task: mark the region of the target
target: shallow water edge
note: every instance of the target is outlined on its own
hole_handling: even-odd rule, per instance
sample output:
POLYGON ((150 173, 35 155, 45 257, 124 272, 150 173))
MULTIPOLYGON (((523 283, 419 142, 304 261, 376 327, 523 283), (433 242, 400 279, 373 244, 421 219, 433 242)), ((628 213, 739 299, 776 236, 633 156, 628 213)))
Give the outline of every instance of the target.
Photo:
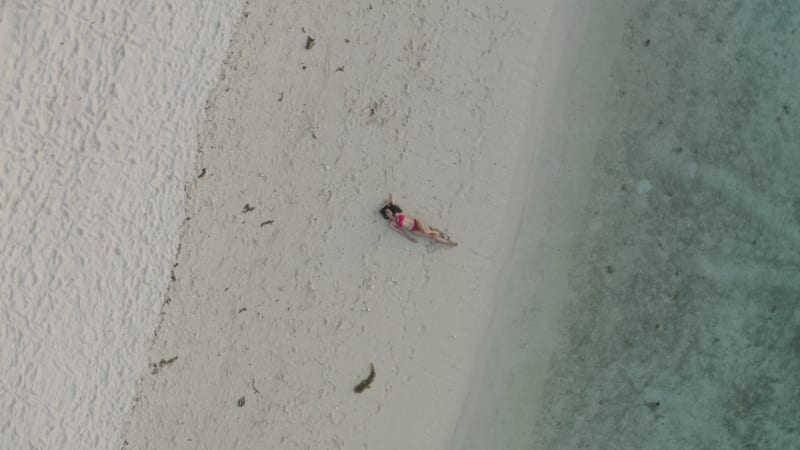
MULTIPOLYGON (((789 1, 739 3, 707 2, 643 2, 618 16, 619 48, 607 75, 586 60, 577 61, 572 76, 610 76, 611 83, 596 119, 602 121, 589 173, 560 169, 558 177, 589 183, 581 201, 572 204, 528 199, 532 216, 557 216, 561 208, 581 207, 578 223, 561 222, 563 241, 533 239, 530 246, 521 245, 491 336, 492 345, 477 392, 483 392, 480 420, 470 421, 466 448, 637 448, 788 448, 800 438, 792 418, 798 416, 798 391, 793 376, 800 368, 800 286, 796 275, 800 262, 794 249, 799 241, 800 205, 797 194, 800 157, 797 153, 797 97, 790 94, 800 78, 797 29, 800 22, 800 8, 789 1), (543 326, 556 331, 552 345, 541 341, 543 326), (560 246, 565 253, 560 259, 547 252, 560 246), (565 263, 554 273, 553 263, 565 263)), ((545 220, 532 218, 520 229, 523 236, 557 235, 545 220)), ((567 159, 575 147, 572 134, 582 129, 580 121, 570 123, 571 131, 554 140, 567 159)), ((591 46, 605 44, 588 30, 586 40, 591 46)), ((570 119, 570 101, 565 100, 565 122, 570 119)))

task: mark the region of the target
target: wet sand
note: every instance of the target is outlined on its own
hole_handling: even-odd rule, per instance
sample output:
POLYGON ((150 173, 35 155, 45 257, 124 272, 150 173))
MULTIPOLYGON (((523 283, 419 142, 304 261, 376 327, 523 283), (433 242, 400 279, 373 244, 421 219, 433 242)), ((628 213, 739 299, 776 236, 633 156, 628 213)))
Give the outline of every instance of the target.
MULTIPOLYGON (((799 280, 800 202, 797 198, 800 163, 795 87, 800 76, 800 60, 797 56, 800 9, 790 1, 732 4, 710 2, 648 2, 618 11, 618 22, 587 30, 587 45, 612 54, 607 71, 609 86, 596 113, 583 118, 578 107, 583 98, 599 99, 576 92, 565 96, 567 109, 578 113, 570 127, 578 131, 593 117, 603 117, 596 141, 584 203, 576 223, 565 221, 548 232, 536 226, 546 224, 532 213, 522 225, 521 251, 506 291, 511 299, 490 334, 494 351, 487 352, 487 369, 479 384, 485 386, 477 415, 468 416, 461 448, 540 449, 793 448, 800 437, 794 418, 800 413, 796 375, 800 369, 800 284, 799 280), (557 330, 554 349, 548 354, 539 351, 543 326, 557 330), (552 238, 538 242, 541 232, 552 238), (550 323, 554 311, 560 319, 550 323)), ((573 70, 577 88, 604 74, 604 68, 587 58, 573 70)), ((566 155, 575 150, 571 132, 553 144, 566 155)), ((592 12, 590 23, 599 21, 612 10, 592 12)), ((532 211, 542 212, 539 200, 532 198, 532 211)))

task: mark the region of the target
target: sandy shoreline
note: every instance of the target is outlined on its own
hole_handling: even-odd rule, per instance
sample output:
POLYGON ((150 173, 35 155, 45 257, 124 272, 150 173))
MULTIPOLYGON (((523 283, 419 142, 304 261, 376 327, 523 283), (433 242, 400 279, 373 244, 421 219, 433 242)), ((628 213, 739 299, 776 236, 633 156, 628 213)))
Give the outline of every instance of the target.
POLYGON ((536 81, 537 63, 554 10, 552 2, 472 3, 453 8, 442 5, 393 6, 364 3, 348 6, 312 3, 272 8, 254 3, 246 8, 246 18, 234 39, 219 85, 209 101, 205 122, 195 180, 182 245, 161 328, 149 361, 158 367, 146 373, 126 438, 130 448, 248 448, 263 445, 287 448, 446 448, 468 390, 469 379, 492 308, 495 285, 508 242, 502 228, 519 219, 513 178, 520 161, 526 160, 525 130, 535 109, 530 103, 536 81), (388 230, 374 209, 390 191, 406 210, 448 230, 462 244, 452 249, 426 243, 413 245, 388 230), (372 388, 359 396, 351 389, 367 373, 372 362, 378 372, 372 388))
POLYGON ((558 93, 556 133, 546 133, 558 157, 536 159, 532 173, 558 173, 541 185, 534 175, 530 203, 521 228, 530 232, 519 240, 518 270, 502 287, 507 297, 494 327, 491 350, 483 353, 488 370, 479 383, 487 387, 475 401, 477 413, 462 422, 456 449, 695 448, 788 448, 798 442, 796 389, 798 326, 800 322, 796 246, 800 221, 800 201, 796 200, 798 169, 795 97, 787 96, 800 75, 800 61, 796 56, 799 6, 787 1, 768 9, 753 4, 721 5, 704 2, 686 4, 605 2, 587 14, 586 39, 566 71, 570 92, 558 93), (550 354, 542 352, 542 341, 555 337, 550 354))
POLYGON ((456 450, 478 450, 490 448, 531 449, 532 436, 542 432, 533 425, 547 415, 546 383, 552 376, 550 361, 563 344, 565 316, 562 308, 575 298, 569 280, 573 255, 586 219, 585 214, 593 180, 593 163, 602 133, 607 127, 605 108, 612 91, 611 67, 620 48, 622 15, 620 2, 606 2, 601 8, 570 2, 562 4, 550 20, 551 28, 539 65, 544 68, 537 79, 542 88, 533 102, 539 110, 531 115, 528 129, 530 162, 518 168, 518 178, 525 181, 514 192, 522 192, 519 221, 505 234, 512 237, 502 273, 497 282, 492 319, 480 348, 466 403, 449 448, 456 450))
POLYGON ((304 0, 276 6, 239 0, 200 0, 175 9, 171 3, 75 0, 63 4, 13 2, 0 5, 0 112, 0 274, 0 362, 0 448, 332 448, 336 449, 725 448, 788 448, 798 441, 796 375, 800 370, 797 244, 800 214, 795 88, 800 75, 797 28, 800 9, 794 2, 649 2, 643 3, 537 0, 344 4, 304 0), (391 192, 406 210, 451 233, 462 245, 411 244, 386 228, 375 207, 391 192), (352 390, 375 365, 373 385, 360 394, 352 390))

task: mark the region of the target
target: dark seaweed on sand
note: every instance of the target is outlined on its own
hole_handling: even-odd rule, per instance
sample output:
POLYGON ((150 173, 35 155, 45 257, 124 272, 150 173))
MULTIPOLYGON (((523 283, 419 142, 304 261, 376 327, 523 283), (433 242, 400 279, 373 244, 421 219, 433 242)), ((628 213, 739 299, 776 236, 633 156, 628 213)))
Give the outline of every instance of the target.
POLYGON ((371 362, 370 367, 370 373, 367 378, 366 378, 360 382, 353 388, 356 393, 362 393, 365 389, 369 388, 375 377, 375 371, 374 366, 371 362))

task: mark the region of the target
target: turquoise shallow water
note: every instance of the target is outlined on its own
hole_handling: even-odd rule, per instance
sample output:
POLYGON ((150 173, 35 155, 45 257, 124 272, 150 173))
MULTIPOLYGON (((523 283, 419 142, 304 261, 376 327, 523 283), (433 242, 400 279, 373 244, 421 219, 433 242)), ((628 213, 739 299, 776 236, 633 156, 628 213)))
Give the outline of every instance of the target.
POLYGON ((533 449, 777 449, 800 448, 800 307, 800 95, 800 3, 787 0, 739 2, 707 1, 641 1, 618 11, 621 20, 604 22, 616 30, 587 28, 586 46, 614 57, 608 73, 597 69, 590 60, 576 61, 567 83, 582 83, 589 77, 609 77, 608 91, 591 96, 579 85, 564 87, 564 112, 578 128, 589 110, 603 117, 595 139, 580 140, 596 147, 582 154, 567 134, 556 134, 548 142, 566 158, 593 154, 589 172, 563 173, 588 187, 572 206, 530 198, 507 286, 500 291, 506 300, 490 332, 492 342, 484 373, 476 380, 480 407, 464 415, 457 434, 460 448, 533 449), (562 216, 578 218, 558 232, 539 229, 545 223, 532 214, 559 214, 573 206, 580 211, 562 216), (579 96, 597 103, 570 111, 579 96), (541 343, 543 326, 554 331, 553 342, 541 343), (555 255, 558 277, 543 256, 555 255), (555 278, 562 278, 562 287, 546 288, 555 278), (593 33, 620 37, 606 42, 593 33), (559 317, 554 325, 544 317, 559 317))

